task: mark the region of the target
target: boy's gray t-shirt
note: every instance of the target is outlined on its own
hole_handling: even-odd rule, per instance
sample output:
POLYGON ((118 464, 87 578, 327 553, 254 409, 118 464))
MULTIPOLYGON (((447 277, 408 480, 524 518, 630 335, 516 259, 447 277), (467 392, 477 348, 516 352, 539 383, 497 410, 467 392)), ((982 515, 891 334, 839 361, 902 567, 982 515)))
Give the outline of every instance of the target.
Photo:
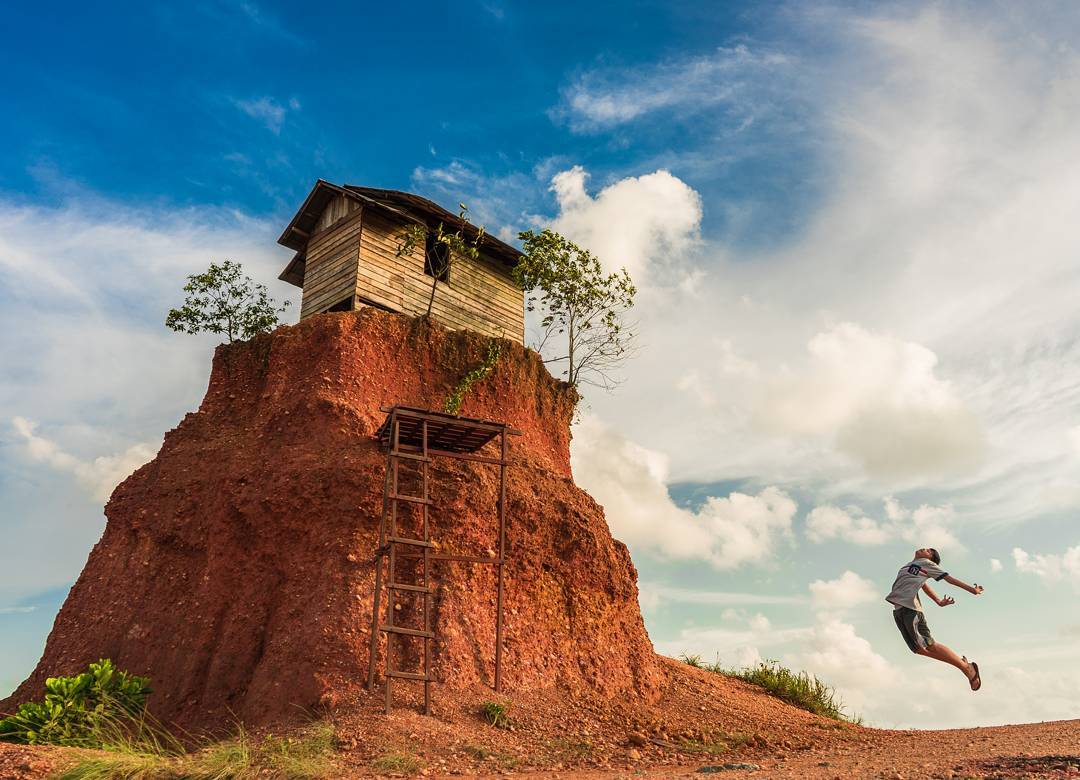
POLYGON ((904 607, 922 612, 921 603, 919 597, 919 591, 927 579, 941 580, 948 574, 930 559, 920 558, 912 561, 901 568, 886 599, 889 603, 893 604, 895 608, 904 607))

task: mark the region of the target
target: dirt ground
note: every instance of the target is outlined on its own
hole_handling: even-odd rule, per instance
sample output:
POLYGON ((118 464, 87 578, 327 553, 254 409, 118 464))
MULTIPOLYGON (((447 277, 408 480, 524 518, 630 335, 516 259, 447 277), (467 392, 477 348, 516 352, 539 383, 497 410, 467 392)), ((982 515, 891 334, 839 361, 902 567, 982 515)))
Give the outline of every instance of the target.
MULTIPOLYGON (((339 745, 337 778, 355 778, 392 775, 433 778, 467 776, 494 778, 512 776, 549 779, 694 777, 715 774, 728 778, 871 778, 911 780, 921 778, 1080 778, 1080 720, 998 727, 936 731, 886 731, 828 720, 789 706, 744 683, 663 658, 667 679, 664 695, 654 703, 577 698, 555 691, 496 697, 486 688, 454 692, 436 688, 433 716, 418 714, 419 691, 402 688, 390 717, 383 714, 381 691, 342 703, 326 716, 335 724, 339 745), (491 699, 507 704, 513 728, 495 729, 478 716, 480 704, 491 699)), ((0 779, 41 778, 72 759, 72 750, 0 745, 0 779)))

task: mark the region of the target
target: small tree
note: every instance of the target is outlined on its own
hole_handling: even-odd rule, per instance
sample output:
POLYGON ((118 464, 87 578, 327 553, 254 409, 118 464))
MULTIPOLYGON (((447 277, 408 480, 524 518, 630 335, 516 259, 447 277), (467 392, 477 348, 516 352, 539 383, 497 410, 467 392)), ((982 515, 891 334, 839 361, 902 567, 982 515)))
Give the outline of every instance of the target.
POLYGON ((437 288, 437 281, 448 279, 455 255, 465 256, 476 261, 485 235, 484 226, 478 226, 476 236, 470 240, 465 234, 465 229, 468 224, 468 207, 459 203, 460 210, 455 231, 440 222, 433 230, 423 223, 414 223, 407 226, 400 236, 396 254, 399 257, 409 254, 417 246, 423 247, 425 263, 425 269, 431 273, 432 283, 426 315, 430 316, 437 288))
POLYGON ((226 259, 220 266, 212 262, 206 272, 189 276, 183 289, 187 294, 183 307, 169 310, 165 323, 173 331, 195 334, 204 331, 226 335, 230 344, 237 338, 248 339, 259 333, 269 330, 278 324, 278 315, 289 306, 288 300, 278 308, 264 285, 256 284, 242 272, 242 266, 226 259))
POLYGON ((541 311, 541 333, 535 348, 542 355, 550 340, 556 339, 566 346, 557 350, 561 355, 544 359, 545 363, 566 361, 563 374, 571 385, 589 384, 609 389, 616 383, 610 373, 629 356, 635 336, 632 327, 624 322, 625 316, 633 304, 636 290, 626 269, 605 275, 597 258, 556 232, 546 229, 539 233, 528 231, 520 233, 524 254, 514 270, 514 277, 526 293, 528 311, 541 311))

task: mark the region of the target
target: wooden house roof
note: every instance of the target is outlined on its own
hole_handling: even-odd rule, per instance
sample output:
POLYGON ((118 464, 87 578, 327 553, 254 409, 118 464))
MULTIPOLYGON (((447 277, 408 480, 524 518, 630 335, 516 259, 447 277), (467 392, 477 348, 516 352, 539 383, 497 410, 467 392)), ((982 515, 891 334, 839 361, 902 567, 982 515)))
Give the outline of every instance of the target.
MULTIPOLYGON (((300 287, 303 283, 303 267, 307 243, 322 212, 334 197, 341 195, 357 201, 366 207, 372 207, 405 220, 434 226, 435 222, 442 222, 448 226, 456 225, 458 217, 432 201, 417 195, 401 191, 349 185, 336 185, 319 178, 306 199, 278 239, 279 244, 295 250, 296 254, 278 278, 300 287)), ((483 253, 500 261, 509 268, 513 268, 523 253, 490 234, 485 234, 481 247, 483 253)), ((464 229, 466 237, 473 239, 478 233, 478 227, 467 222, 464 229)))

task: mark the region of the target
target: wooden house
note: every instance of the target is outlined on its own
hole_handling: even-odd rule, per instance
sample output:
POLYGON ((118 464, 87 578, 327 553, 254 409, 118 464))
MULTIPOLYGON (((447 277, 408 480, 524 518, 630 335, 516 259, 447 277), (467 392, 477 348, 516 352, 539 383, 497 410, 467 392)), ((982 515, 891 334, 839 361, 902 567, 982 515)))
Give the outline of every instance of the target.
MULTIPOLYGON (((418 316, 427 312, 433 282, 436 288, 431 314, 446 326, 524 342, 524 295, 512 278, 511 272, 521 252, 488 234, 479 246, 479 258, 454 257, 450 263, 433 261, 445 247, 433 244, 430 237, 440 223, 453 232, 458 229, 459 218, 428 199, 404 192, 347 185, 338 186, 319 179, 278 241, 296 253, 279 278, 303 289, 300 320, 326 311, 353 311, 365 305, 418 316), (409 253, 400 254, 404 231, 411 224, 424 224, 429 230, 428 246, 417 245, 409 253)), ((466 239, 476 237, 476 226, 465 225, 466 239)))

